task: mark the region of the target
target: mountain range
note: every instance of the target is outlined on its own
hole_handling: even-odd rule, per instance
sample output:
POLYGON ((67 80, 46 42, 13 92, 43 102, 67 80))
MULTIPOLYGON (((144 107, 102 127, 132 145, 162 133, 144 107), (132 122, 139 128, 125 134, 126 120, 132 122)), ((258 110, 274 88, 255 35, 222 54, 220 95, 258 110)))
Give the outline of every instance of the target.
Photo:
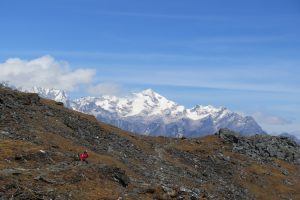
POLYGON ((65 91, 54 89, 47 89, 39 87, 33 87, 29 89, 17 88, 23 91, 37 93, 42 97, 65 103, 65 106, 74 110, 93 115, 100 121, 113 125, 128 131, 144 135, 159 136, 159 135, 173 137, 196 137, 214 133, 221 128, 228 128, 243 135, 265 134, 265 133, 252 116, 243 116, 224 107, 220 107, 197 105, 192 108, 186 108, 162 96, 151 89, 132 94, 126 97, 120 97, 105 95, 98 97, 83 97, 75 100, 70 99, 65 91))

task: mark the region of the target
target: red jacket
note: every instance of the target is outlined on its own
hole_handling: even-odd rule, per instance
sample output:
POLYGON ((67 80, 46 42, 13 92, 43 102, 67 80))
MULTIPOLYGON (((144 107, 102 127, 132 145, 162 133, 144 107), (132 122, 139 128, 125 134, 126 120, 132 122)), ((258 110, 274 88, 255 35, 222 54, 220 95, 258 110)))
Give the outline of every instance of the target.
POLYGON ((81 153, 80 156, 80 160, 82 161, 86 161, 84 160, 88 158, 88 154, 86 153, 81 153))

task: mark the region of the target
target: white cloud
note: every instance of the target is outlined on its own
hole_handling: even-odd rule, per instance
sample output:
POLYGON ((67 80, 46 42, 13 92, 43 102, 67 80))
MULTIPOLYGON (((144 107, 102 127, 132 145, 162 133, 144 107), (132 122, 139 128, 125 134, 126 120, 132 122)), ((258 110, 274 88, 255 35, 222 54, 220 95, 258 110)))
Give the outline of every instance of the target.
POLYGON ((296 130, 298 131, 293 131, 289 134, 291 134, 295 136, 299 139, 300 139, 300 130, 296 130))
POLYGON ((292 123, 292 121, 287 119, 285 119, 281 117, 275 116, 267 113, 259 112, 255 112, 255 113, 251 115, 258 121, 258 123, 270 125, 287 125, 292 123))
POLYGON ((156 66, 152 66, 139 67, 135 66, 127 67, 121 65, 119 66, 114 66, 109 69, 105 65, 105 70, 110 72, 101 77, 101 80, 108 81, 117 79, 119 83, 158 85, 181 87, 206 88, 242 91, 265 92, 288 93, 294 93, 299 94, 300 91, 296 80, 292 82, 295 78, 295 74, 298 74, 298 69, 289 72, 285 72, 284 69, 276 70, 270 68, 264 69, 262 66, 261 69, 254 70, 248 67, 243 68, 231 67, 205 67, 191 67, 187 66, 183 67, 176 67, 172 68, 169 66, 161 66, 160 68, 156 66))
POLYGON ((89 84, 96 73, 96 71, 92 69, 83 69, 71 70, 67 62, 57 61, 52 57, 47 55, 31 60, 23 60, 19 58, 11 58, 0 64, 0 81, 8 81, 9 83, 18 87, 22 86, 22 87, 26 88, 34 86, 38 86, 48 88, 57 88, 67 90, 74 90, 78 86, 82 84, 89 84))
POLYGON ((118 95, 120 94, 122 89, 120 85, 113 83, 101 83, 94 86, 90 86, 88 89, 88 93, 95 96, 98 96, 106 94, 109 95, 118 95))
POLYGON ((233 111, 236 113, 244 117, 248 116, 244 113, 245 112, 240 111, 233 111))

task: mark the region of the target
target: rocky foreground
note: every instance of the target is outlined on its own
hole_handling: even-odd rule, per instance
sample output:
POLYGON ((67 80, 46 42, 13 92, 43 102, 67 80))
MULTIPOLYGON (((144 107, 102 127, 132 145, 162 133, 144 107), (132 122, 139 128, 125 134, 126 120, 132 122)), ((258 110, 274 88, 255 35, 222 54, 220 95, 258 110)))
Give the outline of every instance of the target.
POLYGON ((0 87, 0 199, 100 199, 115 200, 119 197, 126 199, 254 199, 300 199, 300 147, 294 142, 287 138, 262 135, 243 137, 226 129, 222 129, 212 136, 190 139, 180 139, 160 137, 148 137, 135 135, 97 121, 94 117, 66 109, 58 102, 42 99, 36 94, 23 93, 0 87), (89 153, 88 164, 77 161, 76 154, 86 149, 89 153))

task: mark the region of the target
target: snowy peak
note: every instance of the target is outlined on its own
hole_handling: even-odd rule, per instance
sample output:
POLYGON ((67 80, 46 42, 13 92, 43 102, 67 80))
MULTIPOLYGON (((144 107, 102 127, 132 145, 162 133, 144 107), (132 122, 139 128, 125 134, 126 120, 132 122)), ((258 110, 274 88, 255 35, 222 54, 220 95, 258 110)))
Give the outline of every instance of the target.
POLYGON ((60 102, 62 102, 66 104, 69 100, 69 98, 65 91, 64 90, 60 90, 51 88, 46 88, 38 87, 34 86, 34 87, 27 89, 21 89, 22 91, 27 92, 36 93, 40 95, 41 97, 54 100, 60 102))
POLYGON ((205 106, 200 105, 196 105, 196 106, 190 109, 187 109, 187 114, 188 118, 195 120, 197 120, 210 116, 214 118, 219 117, 217 116, 225 115, 229 113, 231 113, 231 111, 224 107, 217 108, 211 105, 205 106))
POLYGON ((133 93, 133 95, 132 100, 137 102, 141 102, 149 105, 150 106, 159 106, 165 108, 163 109, 169 108, 177 105, 173 102, 167 99, 161 95, 155 92, 151 89, 147 89, 139 93, 133 93))
POLYGON ((152 96, 152 97, 156 96, 160 96, 160 95, 151 89, 150 88, 137 93, 135 93, 133 94, 148 96, 152 96))
POLYGON ((212 113, 221 112, 227 109, 224 107, 217 108, 211 105, 204 106, 202 105, 197 105, 189 110, 192 112, 203 112, 212 113))
POLYGON ((157 93, 150 89, 148 89, 138 93, 133 93, 133 95, 130 100, 129 98, 130 103, 132 106, 132 111, 128 116, 141 115, 145 115, 145 114, 149 116, 162 115, 168 114, 173 111, 177 109, 178 109, 178 105, 174 102, 169 100, 157 93))
POLYGON ((0 82, 0 84, 6 87, 10 87, 9 88, 18 90, 24 92, 32 93, 36 93, 40 95, 41 97, 65 103, 65 106, 70 100, 67 94, 64 90, 62 90, 51 88, 46 88, 34 86, 35 87, 17 87, 13 85, 9 82, 7 82, 3 81, 5 82, 0 82))
POLYGON ((179 106, 175 103, 169 100, 150 89, 137 93, 133 93, 132 95, 122 98, 114 96, 109 96, 105 95, 101 97, 97 98, 93 97, 85 97, 74 101, 76 104, 76 109, 80 110, 81 105, 93 104, 95 107, 100 107, 105 110, 117 114, 121 117, 147 116, 165 115, 167 113, 171 113, 177 110, 184 110, 184 106, 179 106))

